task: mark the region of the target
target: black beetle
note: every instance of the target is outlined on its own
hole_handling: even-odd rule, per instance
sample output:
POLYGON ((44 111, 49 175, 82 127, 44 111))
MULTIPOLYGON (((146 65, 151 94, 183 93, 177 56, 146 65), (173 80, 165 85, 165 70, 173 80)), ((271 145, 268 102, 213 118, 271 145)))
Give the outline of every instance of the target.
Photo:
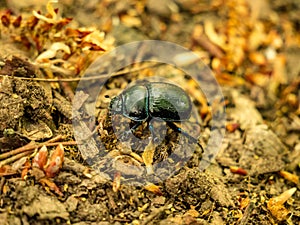
POLYGON ((189 119, 191 115, 192 105, 190 98, 184 90, 173 84, 162 82, 149 82, 149 83, 133 85, 111 100, 110 109, 112 114, 120 114, 136 122, 137 122, 130 130, 134 130, 144 122, 148 122, 154 119, 167 122, 167 125, 174 130, 183 134, 197 143, 197 140, 182 130, 172 122, 181 122, 189 119))

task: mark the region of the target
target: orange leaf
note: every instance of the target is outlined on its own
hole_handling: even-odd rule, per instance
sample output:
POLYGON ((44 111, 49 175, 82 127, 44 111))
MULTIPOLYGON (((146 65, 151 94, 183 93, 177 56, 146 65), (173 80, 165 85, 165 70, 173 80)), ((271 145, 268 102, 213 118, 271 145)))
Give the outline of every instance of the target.
POLYGON ((54 192, 60 196, 63 196, 63 194, 60 190, 58 186, 53 182, 46 178, 43 178, 38 181, 45 187, 46 186, 50 188, 50 190, 54 191, 54 192))
POLYGON ((243 175, 244 175, 244 176, 248 174, 249 173, 245 170, 239 167, 233 166, 231 166, 230 169, 231 172, 236 174, 243 175))
POLYGON ((144 188, 145 189, 160 196, 163 194, 160 189, 159 186, 156 185, 152 183, 149 183, 145 185, 144 188))
POLYGON ((43 169, 47 162, 48 152, 47 148, 44 144, 44 146, 42 146, 40 150, 38 152, 33 159, 32 164, 33 167, 37 167, 41 169, 43 169))
POLYGON ((13 175, 17 173, 17 171, 13 170, 11 166, 7 165, 3 165, 5 166, 1 166, 0 169, 0 177, 5 176, 13 175))
POLYGON ((62 167, 64 159, 64 148, 62 144, 59 144, 52 154, 48 163, 44 168, 44 170, 46 174, 47 177, 53 177, 57 174, 58 174, 60 170, 62 167))

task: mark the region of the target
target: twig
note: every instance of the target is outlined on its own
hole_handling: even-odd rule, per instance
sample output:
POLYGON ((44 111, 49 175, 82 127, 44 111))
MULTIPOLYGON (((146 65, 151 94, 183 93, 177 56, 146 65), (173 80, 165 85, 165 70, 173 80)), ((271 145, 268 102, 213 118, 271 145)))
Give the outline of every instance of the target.
POLYGON ((0 167, 4 166, 5 165, 15 161, 21 158, 30 154, 31 154, 31 151, 25 151, 27 152, 23 152, 13 156, 4 160, 0 162, 0 167))
POLYGON ((210 213, 209 214, 207 221, 211 221, 210 220, 212 216, 213 210, 215 206, 215 200, 212 204, 210 213))
POLYGON ((114 200, 112 191, 109 189, 107 189, 106 194, 108 198, 108 202, 110 207, 114 210, 118 207, 117 206, 114 200))
POLYGON ((71 145, 75 145, 79 144, 75 141, 68 141, 64 142, 58 142, 50 143, 40 144, 39 147, 42 147, 44 145, 48 147, 51 146, 55 146, 61 144, 64 146, 71 145))
MULTIPOLYGON (((50 140, 47 142, 46 142, 39 144, 30 145, 26 145, 27 147, 20 150, 20 149, 17 149, 13 151, 9 152, 7 152, 11 154, 4 153, 6 154, 13 157, 7 158, 8 156, 4 157, 8 159, 6 159, 2 161, 0 161, 0 167, 4 165, 8 164, 17 160, 32 153, 34 150, 35 149, 42 147, 43 145, 48 146, 55 146, 61 144, 65 146, 68 145, 75 145, 78 143, 75 141, 57 142, 49 142, 50 140), (14 154, 10 153, 13 152, 14 152, 14 154)), ((3 153, 2 155, 4 155, 3 153)))
POLYGON ((47 144, 45 143, 52 143, 60 140, 64 137, 61 135, 59 135, 55 137, 43 143, 47 144))
POLYGON ((0 184, 0 196, 2 193, 3 187, 5 183, 5 177, 1 177, 0 184))
POLYGON ((215 57, 219 58, 223 58, 224 57, 224 53, 220 47, 215 44, 203 33, 202 28, 200 25, 196 25, 198 26, 195 26, 192 37, 194 42, 195 42, 199 45, 205 50, 215 57))
POLYGON ((249 219, 251 215, 251 213, 253 209, 253 203, 250 202, 246 208, 244 213, 239 223, 239 225, 244 225, 248 224, 249 219))
POLYGON ((0 160, 6 158, 10 157, 11 156, 15 155, 19 153, 27 151, 32 150, 32 148, 35 148, 36 144, 33 142, 31 142, 27 144, 26 145, 11 151, 4 153, 0 155, 0 160))
POLYGON ((146 225, 152 222, 153 222, 154 219, 159 216, 167 209, 168 209, 168 206, 163 206, 154 210, 153 211, 151 214, 144 218, 144 219, 141 223, 141 225, 146 225))
MULTIPOLYGON (((88 80, 101 79, 108 78, 116 76, 124 75, 130 73, 139 71, 144 69, 156 67, 163 65, 163 63, 155 63, 157 64, 144 66, 137 68, 136 68, 129 70, 124 70, 110 74, 101 74, 93 76, 84 77, 66 78, 56 78, 52 79, 44 78, 34 78, 22 77, 18 77, 14 76, 13 78, 15 79, 26 80, 34 81, 53 82, 71 82, 84 80, 88 80)), ((2 74, 0 74, 0 77, 4 77, 8 75, 2 74)))
POLYGON ((59 135, 45 142, 40 144, 36 144, 35 142, 31 142, 27 144, 26 145, 11 151, 1 154, 0 155, 0 160, 20 153, 32 150, 36 148, 41 147, 46 144, 48 143, 52 143, 60 140, 61 138, 62 140, 62 135, 59 135))

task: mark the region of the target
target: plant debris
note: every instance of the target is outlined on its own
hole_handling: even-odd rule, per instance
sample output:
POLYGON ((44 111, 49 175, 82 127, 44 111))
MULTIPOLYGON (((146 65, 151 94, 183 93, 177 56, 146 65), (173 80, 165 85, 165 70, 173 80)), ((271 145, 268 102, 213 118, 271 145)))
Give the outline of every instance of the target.
MULTIPOLYGON (((300 194, 299 190, 300 162, 300 77, 300 44, 299 23, 300 7, 297 0, 282 1, 216 0, 203 1, 191 0, 141 1, 131 0, 126 2, 113 0, 97 1, 69 0, 25 1, 8 0, 0 3, 0 219, 5 224, 113 224, 117 225, 124 224, 298 224, 300 220, 300 194), (215 127, 227 131, 215 160, 206 162, 210 166, 203 171, 199 171, 199 163, 204 156, 208 140, 213 133, 211 125, 213 112, 212 107, 192 77, 180 70, 169 65, 151 62, 135 63, 112 74, 108 68, 123 59, 133 62, 143 56, 144 45, 132 54, 127 53, 102 61, 103 70, 94 72, 90 77, 83 76, 87 69, 96 58, 124 43, 149 39, 171 41, 192 50, 213 72, 224 93, 224 100, 217 105, 226 106, 226 123, 224 127, 215 127), (128 85, 153 80, 156 75, 182 87, 191 98, 194 106, 190 120, 177 125, 198 139, 204 150, 183 136, 159 122, 153 122, 153 129, 167 136, 152 138, 145 122, 131 135, 124 134, 125 126, 134 126, 133 122, 121 116, 112 117, 109 111, 110 100, 121 93, 128 85), (80 101, 73 101, 78 80, 103 80, 109 77, 95 102, 95 111, 90 110, 85 114, 80 110, 84 105, 90 108, 89 96, 83 91, 79 91, 80 101), (81 121, 81 141, 75 140, 72 123, 75 119, 81 121)), ((188 66, 196 61, 195 55, 173 55, 180 66, 188 66)), ((88 89, 98 91, 97 82, 89 82, 88 89)))

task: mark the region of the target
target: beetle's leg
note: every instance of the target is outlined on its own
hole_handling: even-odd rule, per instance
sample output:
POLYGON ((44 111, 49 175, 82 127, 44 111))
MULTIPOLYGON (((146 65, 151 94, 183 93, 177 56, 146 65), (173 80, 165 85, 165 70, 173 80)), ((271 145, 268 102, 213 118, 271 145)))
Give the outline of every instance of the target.
POLYGON ((151 134, 152 139, 154 143, 158 143, 161 141, 158 139, 159 138, 155 136, 154 127, 153 125, 154 119, 153 119, 149 121, 148 124, 148 128, 151 134))
POLYGON ((174 130, 175 131, 181 133, 190 139, 194 142, 198 142, 198 140, 190 135, 186 132, 182 130, 182 129, 172 122, 167 122, 168 126, 174 130))
POLYGON ((148 128, 150 132, 152 137, 154 137, 154 132, 153 121, 152 120, 148 122, 148 128))
POLYGON ((122 139, 128 140, 127 139, 131 136, 129 135, 133 135, 133 134, 137 128, 141 125, 142 125, 143 121, 138 121, 137 123, 133 125, 130 129, 123 132, 122 135, 122 139))
POLYGON ((174 123, 172 122, 167 122, 167 125, 175 131, 180 133, 184 135, 191 140, 196 143, 197 143, 198 145, 201 149, 203 152, 203 148, 200 144, 201 143, 198 143, 198 140, 190 135, 186 132, 184 131, 174 123))
POLYGON ((135 125, 130 128, 130 129, 132 133, 141 125, 142 125, 143 121, 138 121, 135 125))

